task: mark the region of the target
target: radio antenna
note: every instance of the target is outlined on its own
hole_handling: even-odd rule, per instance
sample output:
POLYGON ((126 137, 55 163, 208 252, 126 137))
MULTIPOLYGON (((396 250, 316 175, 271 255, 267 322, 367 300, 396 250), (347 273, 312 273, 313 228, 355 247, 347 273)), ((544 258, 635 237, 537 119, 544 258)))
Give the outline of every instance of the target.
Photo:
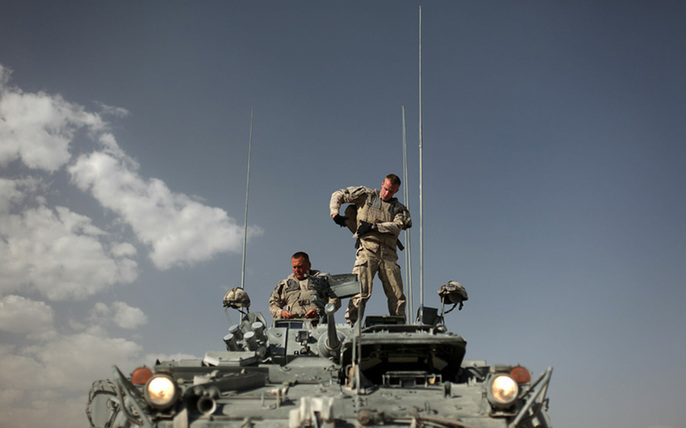
POLYGON ((241 288, 245 290, 245 270, 246 258, 247 236, 248 203, 249 195, 250 166, 251 162, 251 155, 252 137, 253 127, 254 107, 251 107, 251 114, 250 127, 249 140, 248 157, 247 168, 246 191, 245 205, 244 226, 243 248, 242 261, 241 284, 241 288))
POLYGON ((419 9, 419 194, 420 216, 420 240, 419 244, 420 258, 420 307, 423 313, 424 303, 424 271, 423 262, 424 258, 423 247, 424 238, 423 231, 423 124, 422 101, 422 9, 420 4, 419 9))
MULTIPOLYGON (((413 315, 413 297, 411 255, 411 249, 410 230, 405 228, 405 239, 406 243, 405 264, 407 289, 407 312, 410 317, 410 323, 413 324, 411 320, 413 315)), ((407 157, 407 144, 406 131, 405 110, 405 106, 402 106, 402 127, 403 149, 403 171, 404 193, 404 201, 407 209, 410 210, 407 157)))

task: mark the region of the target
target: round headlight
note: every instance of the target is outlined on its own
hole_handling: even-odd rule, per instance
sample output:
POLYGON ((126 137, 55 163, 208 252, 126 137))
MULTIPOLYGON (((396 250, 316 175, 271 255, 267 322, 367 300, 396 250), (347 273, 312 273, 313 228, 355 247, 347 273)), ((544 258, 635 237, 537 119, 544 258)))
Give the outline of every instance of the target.
POLYGON ((499 375, 492 379, 490 387, 489 400, 495 407, 509 407, 516 399, 518 395, 519 389, 517 382, 510 376, 506 375, 499 375))
POLYGON ((178 389, 172 378, 166 375, 156 375, 147 382, 145 389, 145 395, 146 399, 150 405, 159 409, 163 409, 172 405, 176 398, 178 389))

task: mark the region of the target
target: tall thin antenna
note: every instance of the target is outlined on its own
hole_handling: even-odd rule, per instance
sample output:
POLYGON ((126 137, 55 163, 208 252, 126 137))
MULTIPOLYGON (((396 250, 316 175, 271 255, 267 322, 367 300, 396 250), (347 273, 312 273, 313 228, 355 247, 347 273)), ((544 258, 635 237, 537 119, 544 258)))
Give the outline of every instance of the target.
POLYGON ((252 137, 253 127, 254 107, 251 107, 251 116, 250 127, 249 140, 248 159, 247 168, 246 191, 245 207, 244 226, 243 252, 242 259, 241 287, 243 289, 245 289, 245 270, 246 258, 247 236, 248 203, 249 193, 250 168, 251 160, 251 155, 252 137))
MULTIPOLYGON (((406 286, 407 306, 407 310, 410 317, 410 324, 415 323, 412 321, 413 313, 413 297, 411 255, 411 249, 410 230, 405 228, 406 253, 405 254, 406 286)), ((402 106, 402 124, 403 154, 403 171, 404 193, 404 201, 407 209, 410 210, 408 174, 407 149, 405 110, 405 106, 402 106)))
POLYGON ((423 312, 424 305, 424 274, 423 259, 424 261, 423 246, 424 239, 423 230, 423 124, 422 101, 422 9, 420 4, 419 9, 419 193, 420 215, 420 244, 419 242, 420 251, 420 307, 423 312))

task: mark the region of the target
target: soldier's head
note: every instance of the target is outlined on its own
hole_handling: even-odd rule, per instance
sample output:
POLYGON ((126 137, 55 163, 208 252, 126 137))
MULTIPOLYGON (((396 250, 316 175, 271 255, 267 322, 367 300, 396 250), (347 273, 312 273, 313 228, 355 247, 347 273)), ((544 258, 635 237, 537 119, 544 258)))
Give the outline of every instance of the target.
POLYGON ((394 174, 387 175, 382 183, 380 191, 380 196, 383 201, 389 201, 399 189, 401 182, 400 178, 394 174))
POLYGON ((311 265, 308 254, 304 252, 296 252, 291 258, 293 274, 298 280, 302 280, 306 278, 311 268, 311 265))

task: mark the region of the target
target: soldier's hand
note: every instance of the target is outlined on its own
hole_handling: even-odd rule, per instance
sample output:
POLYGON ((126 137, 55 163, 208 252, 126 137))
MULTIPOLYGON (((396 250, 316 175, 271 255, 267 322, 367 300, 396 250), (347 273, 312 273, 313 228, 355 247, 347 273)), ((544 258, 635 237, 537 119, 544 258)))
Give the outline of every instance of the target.
POLYGON ((311 308, 313 309, 308 310, 306 314, 305 313, 305 318, 310 319, 318 319, 319 317, 318 313, 316 308, 311 308))
POLYGON ((336 214, 333 218, 333 221, 341 227, 342 227, 346 226, 346 222, 348 219, 348 217, 346 216, 341 216, 340 214, 336 214))
POLYGON ((281 317, 285 319, 290 319, 294 317, 294 316, 291 312, 286 310, 282 310, 281 313, 281 317))
POLYGON ((372 232, 373 228, 373 224, 368 222, 362 221, 361 221, 359 226, 357 230, 357 236, 360 237, 368 233, 372 232))

